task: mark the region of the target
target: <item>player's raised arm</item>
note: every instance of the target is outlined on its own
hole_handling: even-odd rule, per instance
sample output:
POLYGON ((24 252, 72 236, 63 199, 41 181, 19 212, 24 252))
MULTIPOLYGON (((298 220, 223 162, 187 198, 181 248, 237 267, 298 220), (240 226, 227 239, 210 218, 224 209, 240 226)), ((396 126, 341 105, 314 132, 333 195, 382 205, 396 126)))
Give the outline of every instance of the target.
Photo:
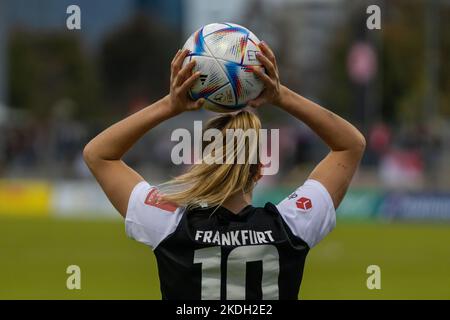
POLYGON ((88 143, 84 149, 83 155, 86 163, 111 202, 121 215, 125 217, 130 194, 133 189, 143 178, 135 171, 129 167, 121 160, 123 156, 145 133, 165 120, 187 110, 199 109, 204 99, 193 101, 188 98, 187 92, 199 75, 199 73, 192 74, 192 69, 195 64, 194 60, 182 68, 182 63, 189 51, 178 51, 172 62, 171 69, 171 81, 170 94, 153 104, 128 117, 106 129, 88 143))
POLYGON ((342 118, 330 111, 288 89, 280 84, 275 56, 268 46, 264 42, 260 46, 263 55, 257 56, 267 71, 267 75, 259 70, 255 71, 264 82, 266 88, 261 97, 250 103, 250 105, 258 106, 265 102, 270 102, 280 107, 306 124, 330 147, 331 151, 315 168, 312 172, 309 177, 322 183, 331 195, 335 208, 337 208, 342 200, 353 176, 362 157, 365 147, 365 138, 354 126, 342 118))
POLYGON ((312 172, 309 177, 322 183, 331 195, 335 208, 338 207, 344 196, 363 154, 365 147, 365 139, 361 133, 352 125, 348 122, 332 112, 297 94, 283 87, 282 94, 285 96, 280 104, 280 107, 304 122, 329 146, 331 150, 327 156, 318 164, 312 172))

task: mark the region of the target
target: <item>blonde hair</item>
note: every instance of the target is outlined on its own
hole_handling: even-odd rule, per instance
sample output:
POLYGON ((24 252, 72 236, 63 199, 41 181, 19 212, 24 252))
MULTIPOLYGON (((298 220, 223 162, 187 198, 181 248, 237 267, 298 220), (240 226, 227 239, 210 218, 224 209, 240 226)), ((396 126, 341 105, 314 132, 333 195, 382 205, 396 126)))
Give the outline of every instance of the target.
POLYGON ((184 173, 161 185, 161 201, 170 202, 190 209, 201 207, 218 207, 231 196, 239 192, 246 193, 253 190, 259 173, 259 158, 258 154, 259 134, 261 127, 261 122, 255 114, 248 111, 241 111, 237 113, 225 114, 210 119, 203 130, 216 129, 220 131, 223 137, 223 141, 214 141, 214 145, 219 147, 207 153, 205 148, 207 144, 203 143, 202 151, 203 156, 200 163, 194 164, 184 173), (248 131, 256 132, 256 140, 241 134, 248 131), (230 140, 226 138, 228 133, 237 131, 241 133, 230 140), (221 159, 222 163, 211 162, 204 161, 212 158, 221 159), (238 161, 243 152, 245 157, 244 161, 238 161), (251 160, 256 158, 256 162, 251 160))

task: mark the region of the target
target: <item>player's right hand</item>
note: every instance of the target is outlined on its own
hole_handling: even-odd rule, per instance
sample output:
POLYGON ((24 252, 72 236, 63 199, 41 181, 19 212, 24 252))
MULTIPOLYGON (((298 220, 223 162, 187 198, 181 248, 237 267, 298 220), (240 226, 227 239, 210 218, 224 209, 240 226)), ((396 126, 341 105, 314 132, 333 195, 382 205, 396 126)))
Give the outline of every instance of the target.
POLYGON ((179 113, 190 110, 196 110, 200 108, 205 101, 202 97, 196 101, 194 101, 189 97, 188 92, 194 83, 200 76, 200 72, 192 73, 192 70, 195 65, 196 61, 194 60, 191 61, 183 67, 182 66, 184 60, 189 53, 188 48, 183 50, 179 50, 174 57, 171 64, 170 91, 170 107, 174 113, 179 113))
POLYGON ((274 53, 266 43, 262 41, 258 46, 260 48, 261 52, 256 55, 257 58, 265 68, 256 68, 254 70, 255 73, 264 84, 265 87, 261 94, 255 99, 249 102, 248 105, 254 107, 258 107, 266 103, 270 103, 275 105, 279 105, 281 87, 277 63, 274 53), (266 72, 262 71, 265 69, 266 72))

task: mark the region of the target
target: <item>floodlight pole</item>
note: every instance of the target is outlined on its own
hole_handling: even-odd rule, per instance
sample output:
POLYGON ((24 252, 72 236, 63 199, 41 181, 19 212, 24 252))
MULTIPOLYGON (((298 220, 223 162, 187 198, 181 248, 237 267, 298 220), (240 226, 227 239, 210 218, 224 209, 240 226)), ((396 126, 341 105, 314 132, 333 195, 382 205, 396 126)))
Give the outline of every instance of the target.
POLYGON ((6 46, 8 36, 7 35, 7 19, 8 15, 6 5, 4 1, 0 1, 0 103, 6 105, 7 80, 7 67, 6 56, 7 44, 6 46))
POLYGON ((439 57, 439 15, 438 0, 430 0, 426 2, 425 15, 425 80, 426 78, 425 96, 423 108, 423 119, 427 119, 429 123, 437 119, 439 111, 438 108, 437 94, 438 88, 439 57))

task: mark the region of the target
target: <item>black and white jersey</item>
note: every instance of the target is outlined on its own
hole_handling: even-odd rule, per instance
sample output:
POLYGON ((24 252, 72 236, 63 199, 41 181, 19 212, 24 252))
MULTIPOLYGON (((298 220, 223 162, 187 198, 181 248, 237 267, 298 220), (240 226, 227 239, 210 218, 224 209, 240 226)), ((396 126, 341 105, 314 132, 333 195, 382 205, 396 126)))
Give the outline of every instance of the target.
POLYGON ((332 200, 328 192, 320 182, 309 179, 293 193, 278 204, 267 203, 264 207, 258 208, 249 205, 236 215, 223 207, 188 210, 168 204, 158 203, 157 189, 146 182, 139 183, 133 190, 130 198, 125 222, 127 234, 132 238, 149 246, 153 249, 157 260, 162 299, 226 299, 230 300, 249 299, 297 299, 302 278, 305 259, 309 250, 335 227, 335 212, 332 200))

